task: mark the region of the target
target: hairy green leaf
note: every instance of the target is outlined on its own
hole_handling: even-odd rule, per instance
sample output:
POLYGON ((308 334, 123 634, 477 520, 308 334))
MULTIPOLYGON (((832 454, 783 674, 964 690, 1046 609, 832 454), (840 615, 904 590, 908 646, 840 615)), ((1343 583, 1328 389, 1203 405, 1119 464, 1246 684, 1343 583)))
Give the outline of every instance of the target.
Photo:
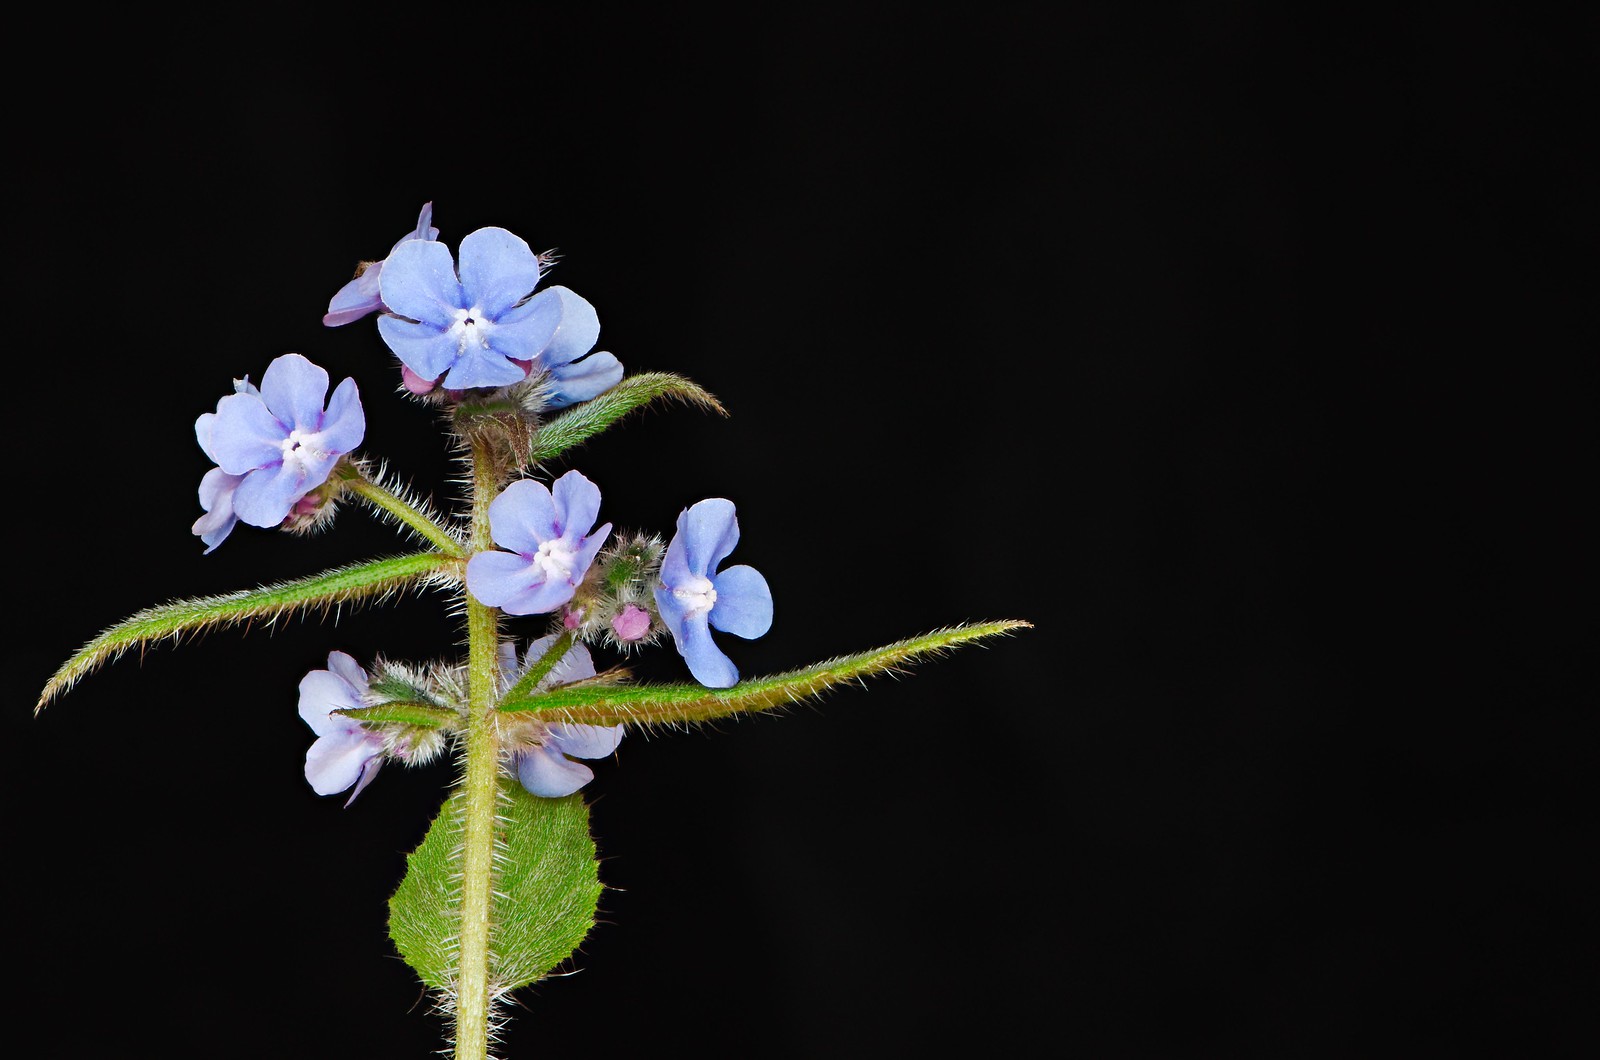
MULTIPOLYGON (((588 809, 579 794, 553 800, 534 797, 513 781, 501 777, 495 843, 490 979, 497 992, 530 984, 548 973, 576 949, 593 925, 601 890, 595 847, 588 831, 588 809)), ((459 924, 463 794, 457 793, 446 804, 419 847, 407 858, 407 873, 390 902, 390 934, 403 958, 429 987, 447 991, 454 988, 459 924)))
POLYGON ((980 639, 1030 627, 1028 622, 1010 620, 953 627, 904 640, 871 651, 845 656, 783 674, 746 680, 729 689, 711 689, 695 684, 595 686, 571 686, 501 704, 501 713, 539 712, 559 721, 587 724, 665 724, 708 721, 738 713, 774 709, 797 703, 843 682, 886 671, 895 671, 917 660, 980 639))
POLYGON ((388 701, 374 706, 331 710, 331 712, 363 723, 397 723, 419 728, 436 729, 456 726, 461 720, 460 715, 454 711, 416 702, 388 701))
POLYGON ((530 463, 538 463, 551 458, 606 429, 631 412, 661 398, 672 398, 726 415, 725 411, 712 395, 690 380, 673 373, 643 373, 625 378, 612 388, 559 414, 540 426, 533 441, 530 463))
POLYGON ((269 624, 286 615, 318 608, 328 608, 385 596, 440 576, 461 561, 434 551, 393 557, 332 570, 308 578, 278 583, 253 590, 177 601, 141 611, 91 640, 47 681, 36 705, 36 712, 98 666, 132 648, 183 638, 215 628, 261 621, 269 624))

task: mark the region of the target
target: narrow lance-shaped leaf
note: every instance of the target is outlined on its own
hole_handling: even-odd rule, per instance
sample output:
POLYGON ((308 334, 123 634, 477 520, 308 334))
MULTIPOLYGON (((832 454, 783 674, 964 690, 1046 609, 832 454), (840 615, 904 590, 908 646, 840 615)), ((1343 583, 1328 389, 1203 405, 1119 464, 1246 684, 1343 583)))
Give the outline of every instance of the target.
MULTIPOLYGON (((489 975, 496 992, 526 985, 544 976, 577 948, 592 926, 601 890, 594 844, 588 832, 588 809, 579 794, 551 800, 532 796, 517 783, 500 778, 496 836, 493 921, 489 975)), ((463 793, 456 793, 446 804, 421 844, 408 858, 406 875, 390 902, 390 934, 401 954, 428 987, 449 992, 457 979, 456 948, 459 929, 463 793)))
POLYGON ((500 705, 501 713, 537 712, 554 720, 593 725, 679 723, 708 721, 734 714, 780 708, 818 694, 832 686, 872 674, 897 670, 915 661, 970 642, 1030 627, 1028 622, 1012 620, 953 627, 904 640, 871 651, 845 656, 787 673, 746 680, 729 689, 709 689, 697 684, 572 686, 500 705))
POLYGON ((726 415, 726 411, 712 395, 690 380, 671 373, 642 373, 624 379, 610 389, 563 412, 541 425, 533 440, 530 462, 536 464, 553 457, 606 429, 631 412, 659 398, 672 398, 726 415))
POLYGON ((454 711, 416 702, 391 701, 367 707, 337 709, 330 712, 364 723, 399 724, 420 728, 437 729, 457 726, 462 717, 454 711))
POLYGON ((176 601, 139 612, 93 639, 57 670, 41 691, 36 711, 100 665, 131 649, 227 626, 256 621, 272 622, 287 614, 357 602, 384 596, 439 576, 461 562, 436 551, 404 555, 340 568, 302 579, 283 582, 248 591, 176 601))

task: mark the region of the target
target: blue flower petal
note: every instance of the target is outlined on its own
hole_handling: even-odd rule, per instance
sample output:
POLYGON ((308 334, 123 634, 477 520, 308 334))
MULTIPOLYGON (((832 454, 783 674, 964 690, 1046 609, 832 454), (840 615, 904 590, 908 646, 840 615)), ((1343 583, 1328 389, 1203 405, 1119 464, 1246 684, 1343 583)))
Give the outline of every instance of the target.
POLYGON ((432 380, 444 375, 455 362, 459 349, 459 340, 446 331, 427 323, 414 323, 389 316, 379 317, 378 328, 381 336, 399 360, 421 378, 432 380))
POLYGON ((518 778, 526 790, 539 797, 558 798, 573 794, 593 779, 593 773, 588 767, 568 759, 552 746, 547 745, 528 749, 517 756, 518 778))
POLYGON ((541 356, 560 324, 560 303, 556 301, 535 296, 527 305, 514 310, 495 321, 488 340, 491 348, 509 358, 525 361, 533 361, 541 356))
POLYGON ((594 348, 600 333, 600 326, 597 313, 591 303, 567 288, 558 285, 549 288, 531 301, 542 299, 555 299, 560 309, 559 325, 539 359, 540 365, 549 370, 576 360, 594 348))
POLYGON ((315 439, 317 445, 329 453, 340 455, 353 451, 363 441, 365 425, 364 413, 354 379, 346 378, 335 390, 321 419, 321 428, 315 439))
POLYGON ((238 519, 233 507, 233 495, 243 476, 230 475, 219 468, 213 468, 203 477, 199 489, 200 502, 206 513, 192 525, 192 532, 200 537, 206 546, 205 554, 212 552, 231 532, 238 519))
POLYGON ((562 530, 557 526, 560 518, 552 493, 542 484, 526 478, 513 483, 491 502, 489 509, 491 535, 496 544, 520 553, 535 553, 543 542, 561 537, 562 530))
MULTIPOLYGON (((208 454, 224 471, 241 476, 258 468, 281 463, 283 442, 289 432, 254 394, 236 393, 225 397, 219 401, 214 419, 209 422, 210 432, 208 454)), ((197 435, 202 428, 197 421, 197 435)))
POLYGON ((468 343, 462 348, 458 346, 458 354, 442 384, 448 389, 461 390, 465 389, 506 386, 520 381, 526 377, 526 372, 521 366, 514 363, 498 350, 468 343))
POLYGON ((552 410, 564 408, 581 401, 589 400, 620 382, 624 373, 623 367, 613 354, 604 351, 594 353, 580 361, 559 366, 550 371, 551 387, 545 403, 546 408, 552 410))
POLYGON ((773 601, 770 589, 763 575, 747 565, 737 565, 723 570, 713 578, 713 587, 718 597, 708 616, 711 625, 717 629, 749 640, 764 635, 770 628, 773 616, 773 601))
POLYGON ((308 491, 302 468, 291 464, 280 464, 273 467, 258 469, 245 476, 234 493, 234 507, 239 519, 254 526, 265 528, 275 527, 282 523, 298 500, 308 491))
POLYGON ((334 795, 358 783, 373 758, 381 754, 381 747, 374 745, 363 732, 341 731, 318 738, 307 751, 305 762, 305 777, 318 795, 334 795))
POLYGON ((734 686, 738 680, 738 672, 732 661, 715 645, 708 626, 706 614, 702 613, 685 619, 670 626, 676 646, 696 680, 706 687, 725 688, 734 686))
POLYGON ((287 354, 273 359, 264 373, 260 386, 260 395, 267 408, 279 422, 290 428, 316 430, 320 424, 328 391, 329 377, 326 371, 300 354, 287 354))
POLYGON ((732 552, 739 539, 739 531, 733 502, 722 498, 709 498, 696 503, 680 515, 677 526, 677 536, 682 537, 686 551, 685 560, 688 569, 697 575, 706 576, 715 570, 718 564, 732 552))
POLYGON ((614 753, 624 735, 624 725, 605 726, 565 723, 553 723, 548 726, 549 741, 562 753, 576 758, 595 759, 604 758, 614 753))
POLYGON ((496 320, 533 291, 539 279, 540 270, 537 256, 523 239, 502 228, 490 227, 472 232, 462 239, 459 248, 460 282, 468 300, 462 305, 475 307, 491 320, 496 320))
POLYGON ((457 277, 449 249, 441 243, 422 240, 408 240, 395 247, 385 263, 380 280, 380 295, 391 312, 442 329, 448 329, 455 321, 455 310, 469 307, 457 277))
POLYGON ((542 583, 543 574, 522 556, 511 552, 487 551, 477 553, 470 558, 466 567, 466 581, 469 592, 480 602, 491 607, 499 607, 527 592, 536 584, 542 583))
POLYGON ((554 482, 551 492, 556 522, 562 536, 569 541, 574 541, 592 528, 598 516, 601 500, 601 493, 598 486, 577 470, 570 470, 554 482))
POLYGON ((334 327, 355 321, 383 308, 379 285, 383 262, 374 262, 359 275, 344 285, 330 300, 327 311, 322 319, 324 326, 334 327))

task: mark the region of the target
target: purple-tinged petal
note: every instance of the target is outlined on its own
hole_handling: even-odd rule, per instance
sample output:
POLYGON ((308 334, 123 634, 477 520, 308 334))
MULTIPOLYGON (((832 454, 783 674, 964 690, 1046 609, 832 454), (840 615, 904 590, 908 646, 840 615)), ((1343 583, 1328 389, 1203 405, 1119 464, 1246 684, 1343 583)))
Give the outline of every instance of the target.
POLYGON ((340 383, 329 400, 326 411, 322 416, 320 429, 311 440, 323 451, 337 455, 349 453, 359 446, 364 437, 365 424, 364 411, 354 379, 348 378, 340 383))
POLYGON ((709 621, 714 628, 748 639, 756 639, 770 630, 773 616, 773 601, 769 586, 763 575, 751 567, 739 565, 725 569, 713 578, 713 587, 717 595, 716 601, 709 614, 709 621))
POLYGON ((377 775, 385 760, 380 752, 368 758, 363 764, 358 778, 352 791, 343 808, 348 808, 377 775))
POLYGON ((623 367, 613 354, 603 351, 594 353, 580 361, 560 366, 549 371, 551 382, 545 405, 547 409, 554 410, 564 408, 581 401, 589 400, 620 382, 624 373, 623 367))
POLYGON ((371 264, 359 275, 344 285, 330 300, 327 311, 322 319, 324 326, 334 327, 355 321, 384 308, 379 289, 383 262, 376 262, 371 264))
POLYGON ((474 307, 491 320, 496 320, 533 291, 540 277, 539 260, 525 240, 502 228, 490 227, 472 232, 462 239, 459 248, 460 282, 468 300, 461 307, 474 307))
POLYGON ((395 247, 386 261, 380 280, 380 297, 391 312, 442 329, 448 329, 455 322, 455 310, 469 307, 461 285, 457 280, 453 261, 449 249, 441 243, 422 240, 405 240, 395 247))
POLYGON ((355 698, 348 706, 363 706, 361 698, 368 688, 369 678, 367 673, 353 657, 344 652, 334 651, 328 655, 328 670, 344 680, 350 687, 355 698))
POLYGON ((291 353, 276 358, 270 363, 263 376, 260 388, 261 400, 278 421, 292 428, 316 430, 321 421, 330 379, 326 371, 301 355, 291 353))
POLYGON ((508 615, 533 615, 553 612, 572 599, 576 586, 569 580, 557 578, 547 578, 541 571, 534 574, 542 580, 529 586, 523 591, 511 597, 498 606, 508 615))
POLYGON ((679 516, 676 535, 683 539, 686 555, 685 559, 690 572, 704 576, 715 570, 718 564, 732 552, 739 538, 739 530, 733 503, 723 498, 709 498, 696 503, 679 516))
POLYGON ((456 359, 443 380, 443 385, 448 389, 459 390, 506 386, 523 380, 526 374, 523 368, 509 360, 498 350, 471 343, 461 344, 458 341, 456 359))
POLYGON ((195 431, 198 444, 207 457, 215 463, 219 462, 212 447, 212 437, 215 427, 216 413, 203 413, 197 419, 195 425, 195 431))
POLYGON ((549 741, 563 754, 578 758, 591 759, 604 758, 614 753, 624 735, 624 725, 603 726, 567 723, 553 723, 548 726, 549 741))
POLYGON ((522 553, 535 554, 543 542, 561 537, 563 531, 558 525, 559 513, 551 492, 542 484, 526 478, 513 483, 491 502, 489 509, 491 535, 496 544, 522 553))
POLYGON ((429 323, 414 323, 389 316, 378 318, 378 329, 382 338, 405 367, 409 368, 420 378, 436 380, 450 370, 458 355, 460 345, 456 336, 429 323))
POLYGON ((233 495, 242 477, 228 474, 220 468, 213 468, 203 477, 199 490, 200 502, 206 513, 192 525, 192 532, 200 537, 207 547, 204 554, 210 554, 229 534, 238 521, 233 506, 233 495))
POLYGON ((341 731, 318 738, 307 751, 305 762, 305 777, 318 795, 331 795, 345 790, 358 782, 371 759, 381 753, 381 748, 360 731, 341 731))
MULTIPOLYGON (((690 616, 670 627, 677 648, 696 680, 706 687, 717 688, 731 687, 738 682, 738 672, 732 661, 715 645, 708 626, 706 613, 690 616)), ((661 595, 658 591, 658 603, 661 595)))
POLYGON ((513 310, 494 321, 488 340, 492 349, 506 357, 521 361, 531 362, 540 357, 560 323, 559 303, 535 296, 526 306, 513 310))
POLYGON ((359 691, 367 686, 364 673, 358 686, 339 673, 330 669, 310 671, 300 682, 298 712, 303 721, 320 737, 360 730, 359 723, 340 715, 332 714, 334 710, 353 709, 363 705, 359 691))
POLYGON ((544 573, 522 556, 509 552, 485 551, 471 556, 466 567, 466 583, 471 595, 481 603, 491 607, 499 607, 525 593, 536 584, 542 584, 544 573))
POLYGON ((598 486, 577 470, 570 470, 554 482, 551 492, 559 534, 568 541, 573 541, 585 534, 593 527, 600 508, 601 494, 598 486))
POLYGON ((594 348, 600 333, 600 326, 597 313, 591 303, 567 288, 558 285, 548 288, 529 303, 545 298, 555 298, 560 308, 559 324, 540 357, 540 365, 549 370, 576 360, 594 348))
POLYGON ((274 528, 285 520, 295 504, 311 487, 306 486, 304 468, 296 462, 256 470, 246 475, 234 493, 234 507, 239 519, 254 526, 265 528, 274 528))
POLYGON ((525 789, 537 796, 551 798, 564 797, 577 791, 593 779, 593 773, 588 767, 568 759, 551 745, 526 749, 517 758, 518 777, 525 789))
POLYGON ((419 213, 417 223, 413 232, 401 238, 395 245, 396 248, 402 243, 412 240, 437 240, 439 230, 432 226, 433 205, 431 201, 424 204, 419 213))
MULTIPOLYGON (((232 394, 219 401, 214 420, 210 421, 210 447, 208 453, 227 473, 242 475, 260 468, 281 463, 283 453, 282 446, 289 430, 275 418, 259 397, 252 394, 232 394)), ((197 434, 201 428, 197 421, 197 434)))
POLYGON ((571 575, 574 585, 581 581, 609 537, 613 525, 609 522, 595 529, 580 541, 574 556, 571 575))

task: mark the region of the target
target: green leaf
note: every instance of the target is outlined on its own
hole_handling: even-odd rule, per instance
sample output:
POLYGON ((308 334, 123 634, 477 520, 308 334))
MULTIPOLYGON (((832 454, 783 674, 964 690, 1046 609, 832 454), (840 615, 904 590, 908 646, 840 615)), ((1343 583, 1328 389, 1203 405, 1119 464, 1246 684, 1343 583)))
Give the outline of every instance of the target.
POLYGON ((541 463, 603 431, 628 414, 660 398, 672 398, 726 415, 726 411, 712 395, 690 380, 671 373, 642 373, 624 379, 610 389, 563 412, 541 425, 533 440, 530 463, 541 463))
POLYGON ((387 595, 439 577, 460 561, 434 551, 409 554, 332 570, 308 578, 278 583, 253 590, 177 601, 141 611, 90 641, 50 678, 39 697, 36 712, 98 666, 132 648, 181 638, 215 628, 260 621, 271 623, 288 614, 319 608, 327 608, 387 595))
POLYGON ((560 721, 597 725, 703 722, 738 713, 774 709, 799 702, 843 682, 886 671, 896 671, 917 660, 974 641, 1031 627, 1028 622, 1010 620, 954 627, 903 640, 872 651, 836 658, 804 669, 743 681, 730 689, 709 689, 697 684, 593 686, 570 686, 500 705, 501 713, 540 712, 560 721))
POLYGON ((460 715, 455 711, 415 702, 390 701, 367 707, 339 709, 330 712, 364 723, 397 723, 419 728, 436 729, 456 726, 461 720, 460 715))
MULTIPOLYGON (((512 989, 537 981, 569 956, 592 928, 601 890, 595 847, 588 831, 588 809, 579 794, 556 800, 535 797, 511 780, 500 778, 489 978, 496 990, 512 989)), ((463 794, 457 793, 446 804, 421 844, 408 858, 406 875, 390 902, 390 934, 404 959, 430 988, 452 990, 456 979, 455 955, 459 923, 463 794)))

